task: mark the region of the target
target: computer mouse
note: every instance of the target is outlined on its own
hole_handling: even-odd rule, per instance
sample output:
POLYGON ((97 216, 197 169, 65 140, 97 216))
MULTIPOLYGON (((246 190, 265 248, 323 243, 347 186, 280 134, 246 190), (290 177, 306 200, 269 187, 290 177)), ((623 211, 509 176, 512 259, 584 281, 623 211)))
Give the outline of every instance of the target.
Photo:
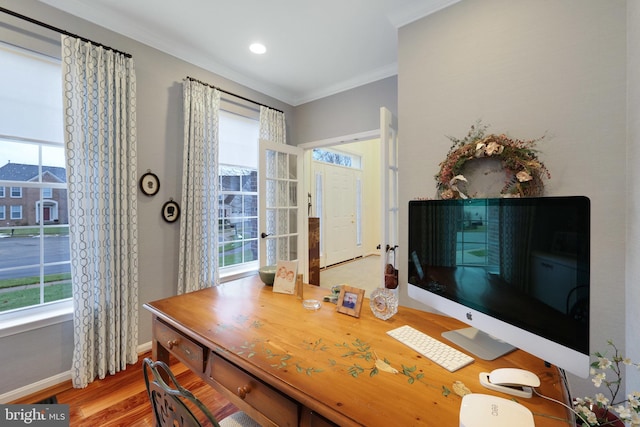
POLYGON ((489 381, 493 384, 508 386, 515 386, 538 387, 540 386, 540 381, 537 375, 527 370, 516 368, 500 368, 492 371, 489 375, 489 381))

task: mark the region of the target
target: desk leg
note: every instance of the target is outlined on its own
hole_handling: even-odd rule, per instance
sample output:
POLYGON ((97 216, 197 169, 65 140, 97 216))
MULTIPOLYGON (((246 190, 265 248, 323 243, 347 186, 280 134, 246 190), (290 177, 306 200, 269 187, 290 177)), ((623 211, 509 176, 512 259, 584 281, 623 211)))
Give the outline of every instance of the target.
POLYGON ((152 342, 152 357, 155 362, 159 360, 164 362, 168 365, 170 362, 170 354, 168 350, 158 343, 158 341, 154 338, 152 342))

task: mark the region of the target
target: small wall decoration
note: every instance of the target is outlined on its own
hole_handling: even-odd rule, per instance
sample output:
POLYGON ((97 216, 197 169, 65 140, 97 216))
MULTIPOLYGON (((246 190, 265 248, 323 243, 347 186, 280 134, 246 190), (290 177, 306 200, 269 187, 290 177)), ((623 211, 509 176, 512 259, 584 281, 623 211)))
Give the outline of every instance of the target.
POLYGON ((156 194, 159 190, 160 186, 160 182, 157 176, 148 170, 140 179, 139 184, 141 190, 144 194, 148 196, 152 196, 156 194))
POLYGON ((549 179, 550 174, 543 162, 539 161, 535 145, 545 136, 532 140, 523 140, 510 138, 504 134, 498 135, 494 134, 486 135, 487 125, 482 125, 479 120, 462 139, 448 137, 453 143, 445 159, 440 165, 440 171, 435 177, 439 197, 443 199, 466 199, 474 195, 465 194, 464 188, 468 181, 463 174, 463 170, 467 162, 479 159, 498 159, 506 176, 504 186, 499 194, 503 197, 533 197, 543 195, 544 190, 543 177, 549 179))
POLYGON ((360 317, 362 305, 364 298, 365 290, 344 285, 341 288, 337 303, 337 311, 354 317, 360 317))
POLYGON ((163 205, 162 210, 162 215, 164 220, 170 223, 172 223, 178 220, 180 216, 180 208, 177 202, 173 201, 173 199, 171 199, 163 205))
POLYGON ((276 265, 276 273, 273 286, 273 292, 283 293, 292 295, 295 293, 297 272, 297 261, 278 261, 276 265))

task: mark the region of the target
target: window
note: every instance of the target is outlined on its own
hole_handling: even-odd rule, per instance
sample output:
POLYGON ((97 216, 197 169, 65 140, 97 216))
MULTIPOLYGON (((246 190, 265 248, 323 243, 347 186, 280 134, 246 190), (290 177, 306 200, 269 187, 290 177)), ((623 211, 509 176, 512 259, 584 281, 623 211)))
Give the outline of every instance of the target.
POLYGON ((258 123, 256 119, 221 110, 219 125, 220 151, 219 179, 219 263, 221 276, 257 269, 259 248, 258 233, 258 185, 257 180, 258 146, 258 123))
POLYGON ((457 222, 456 245, 457 249, 456 254, 456 265, 489 265, 489 234, 488 221, 490 216, 488 207, 485 201, 470 201, 469 204, 464 206, 461 217, 456 218, 457 222))
POLYGON ((21 220, 22 218, 22 206, 17 205, 13 205, 10 207, 11 211, 10 219, 13 220, 21 220))
POLYGON ((336 165, 359 169, 361 166, 361 158, 360 156, 347 153, 336 150, 323 148, 315 148, 313 151, 313 160, 336 165))
POLYGON ((22 196, 22 188, 20 187, 11 187, 11 198, 21 198, 22 196))
POLYGON ((0 186, 0 198, 4 198, 5 196, 5 188, 4 186, 0 186))
POLYGON ((67 191, 63 137, 61 70, 60 61, 37 53, 0 43, 0 63, 7 66, 0 67, 0 160, 0 237, 0 252, 20 255, 0 257, 0 316, 21 314, 25 308, 47 307, 48 303, 71 298, 71 292, 67 205, 67 191), (4 198, 6 190, 10 196, 4 198))

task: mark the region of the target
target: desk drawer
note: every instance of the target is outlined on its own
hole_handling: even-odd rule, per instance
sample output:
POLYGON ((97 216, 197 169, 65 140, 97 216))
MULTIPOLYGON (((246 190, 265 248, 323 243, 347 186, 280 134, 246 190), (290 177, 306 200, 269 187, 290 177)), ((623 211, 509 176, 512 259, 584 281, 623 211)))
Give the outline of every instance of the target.
POLYGON ((153 336, 160 344, 196 373, 200 373, 204 372, 205 366, 205 358, 206 352, 205 348, 200 345, 170 326, 157 319, 154 319, 153 326, 153 336))
POLYGON ((208 376, 271 420, 278 426, 298 426, 298 404, 285 395, 214 353, 210 353, 208 376))

